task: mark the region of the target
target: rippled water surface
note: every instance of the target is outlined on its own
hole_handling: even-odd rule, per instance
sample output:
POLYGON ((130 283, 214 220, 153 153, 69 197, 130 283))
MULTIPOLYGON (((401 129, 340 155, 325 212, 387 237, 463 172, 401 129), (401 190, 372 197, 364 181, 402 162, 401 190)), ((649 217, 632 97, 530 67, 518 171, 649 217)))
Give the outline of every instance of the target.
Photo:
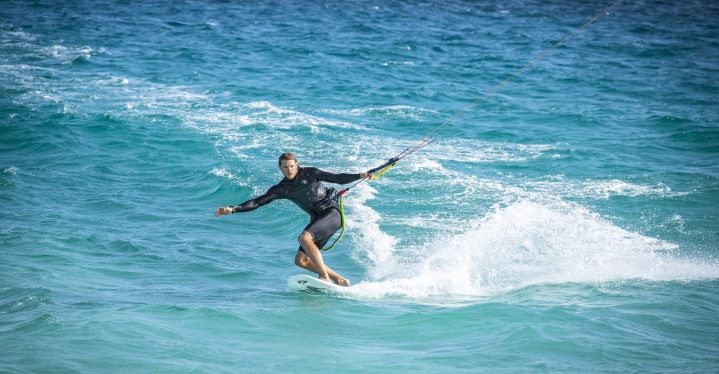
POLYGON ((717 221, 719 217, 719 7, 708 2, 630 1, 620 5, 473 109, 454 115, 610 4, 584 1, 402 2, 327 1, 203 2, 157 0, 152 2, 8 1, 0 11, 0 371, 15 372, 559 372, 719 372, 719 278, 717 221), (451 124, 435 134, 436 142, 405 159, 376 182, 359 184, 345 199, 348 229, 338 247, 325 255, 325 261, 355 284, 339 295, 321 296, 290 292, 285 279, 303 271, 293 265, 297 236, 309 219, 291 203, 280 200, 253 212, 215 219, 211 214, 217 206, 238 204, 265 191, 280 179, 275 160, 284 150, 298 153, 301 163, 337 172, 360 172, 379 165, 451 118, 451 124))

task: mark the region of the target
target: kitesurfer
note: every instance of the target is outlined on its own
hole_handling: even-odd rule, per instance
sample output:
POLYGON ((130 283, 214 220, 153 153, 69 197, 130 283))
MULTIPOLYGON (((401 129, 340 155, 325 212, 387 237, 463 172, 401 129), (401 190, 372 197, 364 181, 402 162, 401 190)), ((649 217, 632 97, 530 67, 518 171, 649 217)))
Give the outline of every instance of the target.
POLYGON ((326 182, 338 184, 347 184, 358 180, 372 177, 371 173, 349 174, 335 174, 312 167, 304 167, 300 166, 296 155, 288 152, 281 155, 278 162, 280 170, 284 177, 279 183, 271 187, 265 194, 235 206, 218 207, 215 213, 216 217, 235 213, 252 211, 277 199, 288 199, 294 203, 310 215, 311 221, 304 229, 298 238, 300 246, 295 257, 295 265, 319 274, 319 279, 345 286, 349 286, 349 281, 340 275, 324 263, 320 250, 341 226, 342 220, 338 206, 338 192, 333 188, 327 188, 320 182, 326 182))

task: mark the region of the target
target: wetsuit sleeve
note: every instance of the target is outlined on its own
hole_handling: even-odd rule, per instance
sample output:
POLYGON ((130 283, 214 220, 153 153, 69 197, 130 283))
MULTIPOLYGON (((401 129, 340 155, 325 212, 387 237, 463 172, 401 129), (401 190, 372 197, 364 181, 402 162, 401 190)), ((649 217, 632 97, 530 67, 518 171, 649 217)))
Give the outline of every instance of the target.
POLYGON ((337 173, 338 174, 328 172, 315 168, 306 168, 312 173, 313 173, 318 180, 338 184, 347 184, 361 179, 361 175, 357 174, 337 173))
POLYGON ((246 212, 254 210, 275 200, 282 197, 277 193, 277 187, 275 185, 264 194, 256 198, 247 201, 239 205, 232 207, 232 213, 241 212, 246 212))

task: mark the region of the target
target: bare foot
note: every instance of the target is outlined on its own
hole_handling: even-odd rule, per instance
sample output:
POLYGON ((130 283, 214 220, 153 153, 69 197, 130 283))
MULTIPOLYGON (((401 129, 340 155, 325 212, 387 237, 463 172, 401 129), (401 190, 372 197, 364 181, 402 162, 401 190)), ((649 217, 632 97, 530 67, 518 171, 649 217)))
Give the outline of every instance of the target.
POLYGON ((340 276, 338 276, 333 279, 334 283, 338 284, 338 285, 346 287, 350 285, 350 281, 340 276))
POLYGON ((321 275, 317 278, 319 278, 319 280, 324 281, 331 284, 334 283, 335 283, 333 279, 329 279, 331 278, 327 275, 321 275))

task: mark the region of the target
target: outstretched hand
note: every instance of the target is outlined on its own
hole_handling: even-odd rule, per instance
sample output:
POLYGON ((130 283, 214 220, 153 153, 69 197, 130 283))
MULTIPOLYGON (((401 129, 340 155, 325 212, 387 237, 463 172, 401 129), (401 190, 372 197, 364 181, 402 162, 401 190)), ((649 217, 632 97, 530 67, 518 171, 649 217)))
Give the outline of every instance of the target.
POLYGON ((364 172, 366 173, 361 173, 360 176, 362 179, 366 179, 370 178, 371 179, 373 175, 374 174, 372 174, 368 172, 364 172))
POLYGON ((215 212, 215 217, 218 217, 224 215, 232 214, 232 208, 230 207, 219 207, 215 212))

